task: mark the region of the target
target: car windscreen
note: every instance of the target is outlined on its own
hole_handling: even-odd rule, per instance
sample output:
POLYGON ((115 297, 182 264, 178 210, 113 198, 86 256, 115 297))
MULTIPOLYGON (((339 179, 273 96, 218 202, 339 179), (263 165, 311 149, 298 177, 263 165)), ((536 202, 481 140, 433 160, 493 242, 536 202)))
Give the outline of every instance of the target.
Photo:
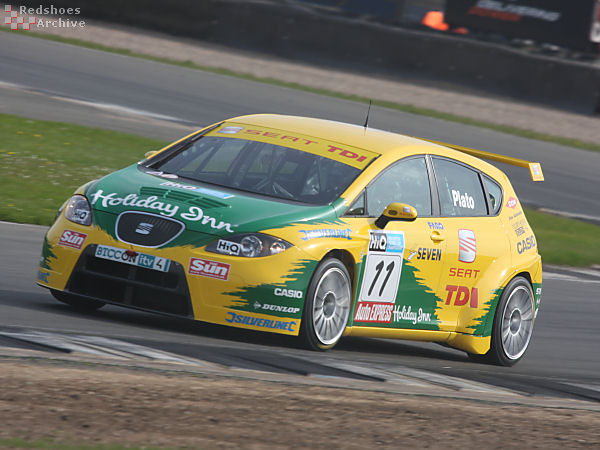
POLYGON ((341 195, 362 170, 341 162, 319 155, 275 144, 251 140, 213 136, 203 136, 189 143, 167 157, 149 165, 153 169, 172 174, 191 180, 287 200, 292 200, 317 205, 329 204, 341 195))

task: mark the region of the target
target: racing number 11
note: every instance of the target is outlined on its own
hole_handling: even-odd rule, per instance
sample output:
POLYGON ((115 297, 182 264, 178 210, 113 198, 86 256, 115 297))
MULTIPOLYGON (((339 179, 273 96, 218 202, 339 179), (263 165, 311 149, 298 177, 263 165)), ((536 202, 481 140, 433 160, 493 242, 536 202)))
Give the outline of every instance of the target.
MULTIPOLYGON (((384 261, 382 260, 377 264, 375 268, 376 270, 376 274, 370 287, 367 296, 371 296, 373 290, 383 270, 384 266, 384 261)), ((385 287, 388 282, 394 268, 395 262, 391 261, 385 269, 387 273, 385 278, 382 284, 378 295, 381 297, 384 291, 385 287)))
POLYGON ((395 303, 400 281, 402 268, 404 248, 404 233, 400 231, 389 232, 383 231, 370 231, 369 245, 361 279, 362 279, 358 302, 395 303))

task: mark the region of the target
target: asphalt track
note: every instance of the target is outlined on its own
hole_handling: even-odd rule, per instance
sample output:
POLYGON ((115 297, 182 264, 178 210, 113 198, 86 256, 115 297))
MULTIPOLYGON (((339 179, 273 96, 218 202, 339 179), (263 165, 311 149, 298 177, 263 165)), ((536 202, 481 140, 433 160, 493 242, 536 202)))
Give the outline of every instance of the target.
MULTIPOLYGON (((0 33, 0 82, 11 83, 36 91, 37 96, 25 91, 8 91, 0 86, 0 111, 56 120, 64 120, 139 133, 169 139, 184 134, 180 124, 196 126, 209 124, 232 116, 261 112, 311 116, 358 124, 365 122, 366 106, 362 104, 224 76, 8 33, 0 33), (112 105, 147 112, 154 121, 159 114, 163 119, 163 127, 126 123, 118 124, 105 113, 92 109, 81 111, 82 106, 73 100, 112 105), (180 128, 169 129, 164 123, 169 121, 180 128), (58 98, 64 101, 57 107, 58 98)), ((581 150, 504 134, 492 131, 381 108, 373 108, 370 119, 371 126, 541 162, 546 178, 545 183, 532 183, 525 169, 501 166, 509 175, 522 202, 555 210, 600 217, 600 177, 600 153, 581 150)))
POLYGON ((110 306, 93 313, 78 312, 54 300, 48 291, 35 285, 37 265, 45 227, 0 222, 0 270, 3 275, 0 281, 0 347, 7 344, 1 333, 28 330, 106 337, 178 355, 249 369, 297 374, 315 370, 325 376, 338 376, 336 367, 376 367, 389 372, 423 371, 431 376, 451 377, 503 388, 526 395, 558 397, 600 401, 599 359, 600 335, 597 331, 597 318, 600 312, 600 303, 597 292, 600 287, 600 277, 595 280, 572 279, 558 280, 551 276, 545 281, 542 308, 537 320, 531 344, 526 357, 512 368, 492 366, 470 362, 464 353, 434 344, 362 338, 346 338, 334 349, 326 353, 312 352, 299 348, 294 338, 223 327, 110 306))
MULTIPOLYGON (((244 360, 250 368, 273 368, 273 359, 293 361, 297 358, 318 363, 377 365, 390 368, 399 366, 493 384, 533 395, 551 395, 600 400, 600 336, 597 332, 597 319, 600 307, 597 291, 600 284, 594 280, 545 278, 542 307, 529 351, 524 360, 512 368, 492 367, 469 362, 463 353, 436 345, 372 339, 347 338, 332 351, 322 354, 298 349, 293 339, 208 325, 107 306, 94 314, 78 313, 55 301, 47 291, 34 285, 44 228, 0 223, 0 331, 30 329, 67 333, 83 333, 114 338, 190 357, 222 355, 244 360)), ((267 85, 85 49, 7 33, 0 33, 0 82, 13 83, 30 89, 0 89, 0 111, 17 112, 26 116, 72 121, 128 131, 152 130, 157 137, 171 138, 193 124, 202 125, 240 114, 266 112, 307 115, 361 124, 366 108, 359 104, 267 85), (119 123, 106 112, 81 104, 80 100, 114 105, 152 113, 143 120, 119 123)), ((507 169, 523 200, 550 208, 583 214, 600 215, 600 205, 597 198, 600 155, 592 153, 400 112, 375 108, 370 119, 373 126, 530 159, 542 162, 547 180, 542 184, 533 184, 522 169, 507 169)))

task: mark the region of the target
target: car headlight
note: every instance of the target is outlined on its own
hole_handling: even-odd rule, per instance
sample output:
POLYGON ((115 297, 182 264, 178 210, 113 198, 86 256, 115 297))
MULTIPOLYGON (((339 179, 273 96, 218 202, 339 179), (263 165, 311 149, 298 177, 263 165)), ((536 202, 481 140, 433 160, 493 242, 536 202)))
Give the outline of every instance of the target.
POLYGON ((91 208, 89 203, 87 199, 82 195, 73 195, 66 205, 65 210, 65 217, 69 220, 76 223, 83 225, 90 225, 92 217, 91 216, 91 208))
POLYGON ((261 233, 251 233, 249 234, 242 234, 229 237, 226 239, 220 239, 211 243, 206 247, 206 251, 215 253, 245 257, 260 257, 272 255, 280 253, 291 247, 293 245, 283 240, 261 233))

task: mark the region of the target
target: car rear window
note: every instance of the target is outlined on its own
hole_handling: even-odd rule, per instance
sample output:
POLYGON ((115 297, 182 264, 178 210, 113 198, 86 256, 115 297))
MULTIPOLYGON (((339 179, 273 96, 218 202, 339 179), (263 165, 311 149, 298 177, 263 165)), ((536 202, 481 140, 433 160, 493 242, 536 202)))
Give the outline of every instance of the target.
POLYGON ((438 186, 442 216, 484 216, 488 214, 487 207, 487 203, 479 176, 478 172, 458 163, 447 159, 433 158, 433 163, 438 186))

